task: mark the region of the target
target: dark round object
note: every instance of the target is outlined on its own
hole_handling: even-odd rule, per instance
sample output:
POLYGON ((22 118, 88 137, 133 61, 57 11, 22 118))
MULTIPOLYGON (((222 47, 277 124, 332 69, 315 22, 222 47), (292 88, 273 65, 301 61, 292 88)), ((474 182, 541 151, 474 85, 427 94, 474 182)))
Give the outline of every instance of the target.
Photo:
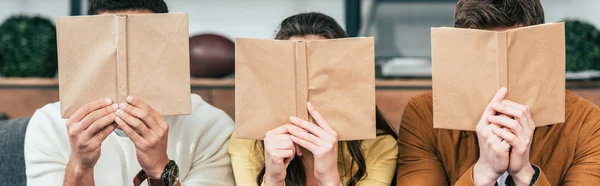
POLYGON ((190 72, 192 77, 218 78, 232 74, 235 69, 235 46, 234 42, 222 36, 214 34, 200 34, 190 38, 189 42, 190 52, 190 72))
POLYGON ((10 17, 0 25, 0 76, 7 77, 55 77, 58 67, 56 31, 54 24, 47 18, 36 16, 16 15, 10 17))
POLYGON ((600 70, 600 31, 593 25, 587 22, 576 20, 565 20, 566 56, 566 70, 574 72, 589 70, 600 70))

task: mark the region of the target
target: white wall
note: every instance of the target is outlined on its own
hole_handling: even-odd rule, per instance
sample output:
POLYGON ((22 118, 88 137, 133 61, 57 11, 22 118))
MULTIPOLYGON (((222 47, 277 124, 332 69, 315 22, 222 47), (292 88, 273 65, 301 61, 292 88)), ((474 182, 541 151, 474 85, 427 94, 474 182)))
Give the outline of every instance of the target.
POLYGON ((190 21, 190 34, 192 35, 203 32, 210 32, 221 33, 228 37, 243 37, 272 38, 277 27, 280 22, 287 17, 297 13, 309 11, 318 11, 329 15, 336 19, 344 27, 344 0, 217 0, 166 0, 169 6, 171 12, 188 12, 190 21))
POLYGON ((12 15, 16 14, 20 14, 39 15, 46 17, 53 20, 58 16, 65 16, 69 15, 70 11, 69 4, 69 0, 0 0, 0 22, 2 22, 6 19, 12 15))
POLYGON ((548 22, 555 22, 563 20, 566 18, 575 18, 587 21, 593 24, 600 29, 600 1, 596 0, 542 0, 542 4, 544 8, 547 23, 548 22))
MULTIPOLYGON (((165 0, 171 12, 186 12, 189 14, 190 30, 190 35, 207 32, 218 33, 231 38, 238 37, 272 38, 278 24, 285 18, 297 13, 309 11, 318 11, 329 15, 337 20, 344 28, 344 0, 165 0)), ((69 14, 69 0, 0 0, 0 22, 12 15, 17 13, 36 14, 45 16, 53 20, 58 16, 65 16, 69 14)), ((85 13, 86 9, 82 11, 85 13)))
MULTIPOLYGON (((344 0, 166 0, 171 12, 188 12, 190 17, 190 34, 195 34, 203 32, 211 32, 220 33, 230 37, 249 37, 268 38, 272 37, 278 23, 286 17, 303 11, 320 11, 337 19, 340 24, 344 27, 344 0)), ((590 21, 600 28, 600 1, 596 0, 542 0, 545 9, 547 21, 558 21, 566 17, 572 17, 590 21)), ((0 21, 4 20, 13 14, 21 13, 42 15, 54 20, 56 16, 64 16, 69 14, 69 0, 0 0, 0 21)))

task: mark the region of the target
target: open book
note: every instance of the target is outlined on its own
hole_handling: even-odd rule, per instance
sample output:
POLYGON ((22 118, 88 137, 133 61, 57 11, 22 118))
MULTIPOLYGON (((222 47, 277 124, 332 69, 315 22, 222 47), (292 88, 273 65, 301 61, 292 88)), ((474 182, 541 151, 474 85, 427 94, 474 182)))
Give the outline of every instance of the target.
POLYGON ((165 14, 108 15, 88 16, 78 16, 60 17, 56 19, 59 66, 59 87, 61 112, 62 118, 67 118, 84 105, 92 101, 104 98, 109 98, 118 103, 125 102, 128 95, 135 96, 149 105, 163 115, 190 114, 191 110, 188 31, 188 15, 183 13, 165 14))
POLYGON ((306 102, 311 102, 337 133, 340 140, 351 140, 375 138, 375 85, 374 62, 374 43, 373 38, 356 38, 302 41, 267 40, 238 38, 236 42, 236 89, 235 94, 236 134, 239 138, 254 139, 264 139, 266 132, 289 122, 289 116, 296 116, 305 120, 311 120, 306 107, 306 102))
POLYGON ((473 29, 445 28, 431 28, 432 52, 433 102, 434 128, 474 130, 486 106, 497 91, 502 87, 506 87, 508 91, 506 99, 529 106, 535 126, 541 126, 565 122, 565 38, 564 23, 553 23, 500 31, 492 31, 473 29))

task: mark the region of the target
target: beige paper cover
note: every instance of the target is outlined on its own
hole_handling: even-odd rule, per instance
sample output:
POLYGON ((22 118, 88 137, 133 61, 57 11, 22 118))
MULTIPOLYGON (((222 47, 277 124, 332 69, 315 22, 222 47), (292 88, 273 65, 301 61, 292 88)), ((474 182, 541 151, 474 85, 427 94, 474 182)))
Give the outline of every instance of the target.
POLYGON ((67 118, 84 105, 92 101, 104 98, 110 98, 118 102, 125 102, 127 95, 135 96, 148 104, 163 115, 189 114, 191 112, 190 93, 188 28, 188 16, 184 13, 164 14, 107 15, 93 16, 73 16, 57 18, 57 32, 59 67, 59 86, 62 118, 67 118))
POLYGON ((432 55, 434 127, 443 129, 474 130, 486 106, 499 88, 506 87, 508 91, 507 99, 529 106, 536 126, 542 126, 564 122, 565 84, 565 39, 563 23, 553 23, 520 28, 503 31, 491 31, 472 29, 446 28, 431 28, 432 55))
POLYGON ((376 134, 375 121, 375 85, 374 62, 374 45, 373 38, 357 38, 305 41, 287 41, 238 38, 236 42, 236 134, 239 138, 263 140, 267 131, 289 122, 289 116, 295 116, 307 120, 312 120, 309 116, 305 102, 310 101, 338 133, 339 140, 354 140, 374 138, 376 134))

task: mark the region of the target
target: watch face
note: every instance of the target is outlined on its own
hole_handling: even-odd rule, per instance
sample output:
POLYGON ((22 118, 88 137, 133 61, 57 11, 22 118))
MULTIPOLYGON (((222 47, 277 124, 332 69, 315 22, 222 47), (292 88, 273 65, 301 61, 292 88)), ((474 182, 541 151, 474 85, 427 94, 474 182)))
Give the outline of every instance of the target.
POLYGON ((171 185, 175 185, 178 182, 179 170, 177 165, 175 164, 170 168, 169 172, 168 177, 169 182, 167 182, 171 185))

